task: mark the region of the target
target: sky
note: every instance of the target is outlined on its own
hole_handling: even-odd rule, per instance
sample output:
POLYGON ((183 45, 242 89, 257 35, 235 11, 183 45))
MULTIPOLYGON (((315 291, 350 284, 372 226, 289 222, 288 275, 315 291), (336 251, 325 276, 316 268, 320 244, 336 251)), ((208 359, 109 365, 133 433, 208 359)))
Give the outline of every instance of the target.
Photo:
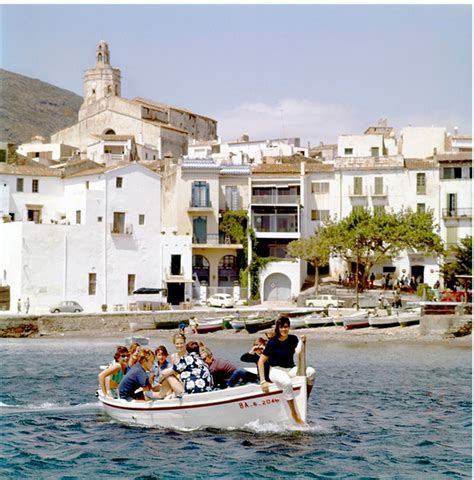
POLYGON ((300 137, 303 144, 336 143, 340 134, 360 134, 383 117, 398 133, 403 126, 443 126, 451 130, 458 125, 460 133, 470 133, 472 128, 472 5, 209 5, 6 5, 0 6, 0 68, 41 80, 82 95, 83 71, 94 66, 96 45, 102 38, 108 42, 113 66, 122 70, 122 97, 131 98, 139 96, 181 107, 218 120, 218 133, 224 141, 235 140, 245 133, 255 140, 285 137, 300 137))

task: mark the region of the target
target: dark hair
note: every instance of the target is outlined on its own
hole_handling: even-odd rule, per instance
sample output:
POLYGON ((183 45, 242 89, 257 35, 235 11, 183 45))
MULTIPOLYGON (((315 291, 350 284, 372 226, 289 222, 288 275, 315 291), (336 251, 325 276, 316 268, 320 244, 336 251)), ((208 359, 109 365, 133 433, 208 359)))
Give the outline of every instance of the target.
POLYGON ((197 341, 191 341, 186 344, 186 349, 188 353, 195 353, 199 354, 200 347, 197 341))
POLYGON ((114 355, 114 360, 116 361, 124 354, 128 354, 129 352, 126 346, 117 346, 116 351, 114 355))
POLYGON ((159 353, 157 352, 161 352, 166 356, 168 356, 168 352, 165 346, 161 345, 157 347, 155 351, 155 356, 159 353))
POLYGON ((280 328, 286 325, 290 326, 290 319, 285 316, 281 316, 276 320, 275 324, 275 328, 273 336, 273 338, 280 338, 281 336, 280 328))

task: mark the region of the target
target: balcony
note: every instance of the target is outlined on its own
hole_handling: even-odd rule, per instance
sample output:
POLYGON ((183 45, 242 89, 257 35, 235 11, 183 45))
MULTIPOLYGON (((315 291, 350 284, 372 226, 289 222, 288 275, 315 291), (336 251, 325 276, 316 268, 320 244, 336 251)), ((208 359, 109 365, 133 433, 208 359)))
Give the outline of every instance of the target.
POLYGON ((205 212, 212 212, 213 210, 212 203, 211 201, 207 202, 202 202, 202 203, 190 201, 189 203, 188 210, 189 213, 194 212, 192 213, 205 212))
POLYGON ((228 248, 229 246, 232 248, 242 248, 242 245, 234 242, 229 236, 220 233, 218 234, 208 234, 201 236, 197 236, 193 235, 192 242, 194 246, 197 245, 216 247, 222 248, 223 247, 228 248))
POLYGON ((470 208, 464 208, 448 209, 446 208, 442 210, 442 215, 444 219, 451 218, 455 219, 462 218, 472 218, 472 209, 470 208))
POLYGON ((252 203, 260 205, 285 205, 283 204, 299 205, 300 201, 300 195, 290 194, 291 195, 273 194, 271 195, 252 195, 252 203))
POLYGON ((384 186, 386 187, 379 187, 377 188, 371 187, 370 191, 371 197, 377 197, 379 198, 388 196, 388 186, 384 186))
POLYGON ((357 188, 351 187, 350 185, 349 190, 349 197, 362 198, 367 197, 367 187, 357 188))
POLYGON ((111 224, 113 223, 109 224, 109 230, 111 234, 116 235, 133 235, 133 225, 131 224, 124 224, 126 225, 120 224, 111 224))
POLYGON ((127 154, 124 154, 104 153, 102 156, 102 161, 108 165, 109 164, 121 163, 126 162, 130 162, 130 154, 126 153, 127 154))
POLYGON ((298 214, 254 214, 252 218, 252 225, 257 233, 298 233, 298 214))

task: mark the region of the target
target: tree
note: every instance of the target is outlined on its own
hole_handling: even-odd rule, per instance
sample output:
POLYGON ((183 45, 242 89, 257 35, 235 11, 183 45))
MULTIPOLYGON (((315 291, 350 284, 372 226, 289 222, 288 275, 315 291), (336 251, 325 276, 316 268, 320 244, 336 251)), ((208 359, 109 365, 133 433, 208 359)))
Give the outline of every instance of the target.
POLYGON ((472 275, 472 236, 467 236, 461 240, 460 243, 452 247, 447 253, 447 255, 454 255, 454 261, 449 263, 446 259, 441 269, 441 273, 444 279, 445 286, 451 288, 460 282, 456 279, 456 275, 472 275))
POLYGON ((356 280, 362 287, 366 285, 368 276, 374 265, 382 261, 390 261, 395 259, 405 250, 412 249, 420 253, 440 255, 443 251, 443 245, 440 237, 433 230, 434 225, 432 212, 414 212, 410 210, 402 210, 397 213, 383 211, 372 214, 368 209, 354 210, 350 215, 338 222, 334 219, 330 219, 321 233, 322 236, 331 247, 331 254, 344 258, 347 262, 356 261, 357 267, 356 280))
POLYGON ((326 238, 322 238, 321 233, 317 232, 314 235, 308 238, 293 241, 288 244, 288 251, 292 257, 299 258, 308 262, 315 268, 315 292, 318 293, 319 287, 319 268, 328 264, 330 253, 330 248, 326 238))

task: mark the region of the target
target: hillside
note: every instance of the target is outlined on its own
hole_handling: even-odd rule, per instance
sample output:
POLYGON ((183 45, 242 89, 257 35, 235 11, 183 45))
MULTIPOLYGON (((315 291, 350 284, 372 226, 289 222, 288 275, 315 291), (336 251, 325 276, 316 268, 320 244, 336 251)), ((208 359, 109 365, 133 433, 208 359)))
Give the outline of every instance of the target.
POLYGON ((48 140, 52 133, 72 125, 77 122, 77 114, 82 102, 82 97, 68 91, 38 80, 0 69, 0 141, 19 144, 30 141, 32 136, 37 135, 43 136, 48 140))

